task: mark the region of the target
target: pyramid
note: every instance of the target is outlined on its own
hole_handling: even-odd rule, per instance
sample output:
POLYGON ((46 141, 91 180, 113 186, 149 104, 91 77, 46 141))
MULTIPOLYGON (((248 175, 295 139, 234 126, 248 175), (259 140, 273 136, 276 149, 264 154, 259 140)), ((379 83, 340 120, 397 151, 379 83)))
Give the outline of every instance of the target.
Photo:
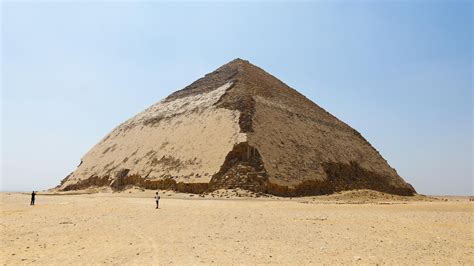
POLYGON ((297 196, 327 194, 339 191, 357 189, 370 189, 400 195, 412 195, 416 193, 413 187, 404 181, 379 153, 361 134, 270 74, 245 60, 235 59, 153 105, 121 124, 85 154, 76 170, 62 180, 57 189, 64 191, 82 189, 98 186, 108 186, 115 190, 120 190, 130 186, 136 186, 151 189, 171 189, 182 192, 199 193, 225 188, 239 188, 282 196, 297 196))

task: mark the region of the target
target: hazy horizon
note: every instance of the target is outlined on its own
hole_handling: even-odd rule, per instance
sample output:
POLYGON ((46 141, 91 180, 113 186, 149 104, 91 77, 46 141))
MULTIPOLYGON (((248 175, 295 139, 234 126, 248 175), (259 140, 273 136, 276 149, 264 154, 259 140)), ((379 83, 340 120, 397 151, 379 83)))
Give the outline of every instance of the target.
POLYGON ((421 194, 442 195, 473 195, 473 114, 472 1, 362 2, 244 3, 167 3, 150 2, 128 3, 72 3, 44 2, 36 3, 5 1, 1 4, 1 174, 0 191, 22 191, 41 190, 54 187, 78 165, 82 156, 116 126, 147 107, 235 58, 248 60, 281 80, 362 134, 380 153, 397 172, 421 194))

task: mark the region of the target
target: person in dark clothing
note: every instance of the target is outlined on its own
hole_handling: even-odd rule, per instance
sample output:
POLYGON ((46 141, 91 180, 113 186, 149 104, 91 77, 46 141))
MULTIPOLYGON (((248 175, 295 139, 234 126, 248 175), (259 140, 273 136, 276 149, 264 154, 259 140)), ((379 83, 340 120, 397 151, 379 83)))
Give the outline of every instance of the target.
POLYGON ((156 209, 160 208, 159 207, 159 203, 160 197, 158 192, 156 192, 155 200, 156 202, 156 209))
POLYGON ((33 191, 32 190, 31 199, 30 205, 34 205, 35 203, 35 199, 36 193, 37 192, 33 191))

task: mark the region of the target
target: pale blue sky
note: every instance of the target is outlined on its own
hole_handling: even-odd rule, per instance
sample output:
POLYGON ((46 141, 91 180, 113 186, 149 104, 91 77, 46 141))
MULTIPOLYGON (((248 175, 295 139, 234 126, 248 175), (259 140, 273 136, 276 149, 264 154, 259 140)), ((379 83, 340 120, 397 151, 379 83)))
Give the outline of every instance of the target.
POLYGON ((428 194, 473 194, 473 134, 472 130, 473 118, 473 56, 472 52, 473 6, 471 1, 354 1, 289 3, 209 3, 179 4, 150 2, 68 3, 51 2, 19 3, 3 1, 1 16, 1 107, 2 113, 1 190, 38 190, 52 187, 76 167, 83 155, 106 134, 121 122, 159 100, 236 57, 246 59, 268 71, 362 133, 381 153, 403 178, 415 186, 418 192, 428 194))

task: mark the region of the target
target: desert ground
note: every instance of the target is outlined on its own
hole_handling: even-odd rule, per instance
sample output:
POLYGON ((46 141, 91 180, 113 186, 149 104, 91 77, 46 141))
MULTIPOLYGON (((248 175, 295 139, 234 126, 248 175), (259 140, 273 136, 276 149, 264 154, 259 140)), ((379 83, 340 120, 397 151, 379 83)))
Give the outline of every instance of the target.
POLYGON ((26 193, 0 193, 1 221, 0 263, 5 264, 97 264, 101 263, 128 264, 316 264, 455 264, 474 265, 474 204, 466 197, 399 197, 368 191, 349 192, 326 196, 298 198, 282 198, 251 194, 244 191, 220 191, 203 196, 169 192, 161 192, 160 209, 155 209, 154 192, 131 189, 120 193, 60 194, 41 192, 37 195, 36 206, 29 206, 30 196, 26 193))

